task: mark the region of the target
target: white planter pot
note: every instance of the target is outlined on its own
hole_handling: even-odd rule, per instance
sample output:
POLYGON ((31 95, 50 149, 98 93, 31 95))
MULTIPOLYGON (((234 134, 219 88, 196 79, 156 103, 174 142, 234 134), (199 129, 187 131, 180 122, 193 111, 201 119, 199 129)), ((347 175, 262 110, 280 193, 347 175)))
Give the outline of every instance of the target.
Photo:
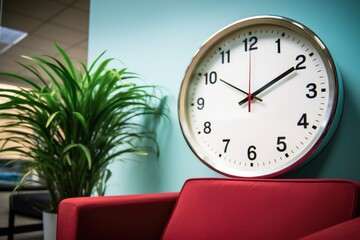
POLYGON ((51 213, 43 211, 43 230, 44 240, 56 240, 57 228, 57 214, 55 213, 51 213))

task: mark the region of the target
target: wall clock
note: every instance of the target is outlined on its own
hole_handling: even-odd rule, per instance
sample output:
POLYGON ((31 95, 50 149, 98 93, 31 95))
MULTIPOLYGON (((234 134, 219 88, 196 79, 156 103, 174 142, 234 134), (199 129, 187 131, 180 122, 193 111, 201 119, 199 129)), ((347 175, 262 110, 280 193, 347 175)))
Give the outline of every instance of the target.
POLYGON ((187 70, 181 86, 179 97, 179 120, 184 137, 192 150, 203 163, 222 174, 235 177, 273 177, 287 172, 311 159, 323 149, 333 135, 341 116, 343 100, 343 89, 341 77, 328 50, 316 34, 302 24, 287 18, 275 16, 256 16, 236 22, 222 29, 207 40, 193 58, 187 70))

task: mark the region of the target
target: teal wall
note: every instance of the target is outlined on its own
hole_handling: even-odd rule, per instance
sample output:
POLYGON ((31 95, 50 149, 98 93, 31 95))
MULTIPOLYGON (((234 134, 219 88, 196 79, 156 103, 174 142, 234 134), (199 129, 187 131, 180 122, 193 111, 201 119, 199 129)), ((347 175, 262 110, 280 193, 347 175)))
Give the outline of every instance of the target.
POLYGON ((177 98, 183 76, 192 57, 204 41, 221 28, 235 21, 249 16, 266 14, 287 16, 304 24, 317 33, 330 50, 342 73, 345 91, 345 103, 342 119, 337 132, 331 142, 319 156, 304 167, 287 177, 306 177, 360 179, 360 26, 360 1, 354 0, 315 0, 294 1, 288 0, 251 0, 169 0, 165 1, 157 0, 91 0, 89 47, 89 62, 106 49, 106 56, 119 59, 117 67, 122 67, 121 62, 130 70, 141 74, 146 83, 160 85, 166 88, 169 98, 170 120, 162 122, 158 128, 161 156, 158 161, 144 159, 137 161, 121 161, 110 165, 113 175, 109 183, 107 195, 118 194, 173 191, 178 191, 186 179, 196 177, 221 176, 205 166, 194 156, 182 136, 177 117, 177 98))

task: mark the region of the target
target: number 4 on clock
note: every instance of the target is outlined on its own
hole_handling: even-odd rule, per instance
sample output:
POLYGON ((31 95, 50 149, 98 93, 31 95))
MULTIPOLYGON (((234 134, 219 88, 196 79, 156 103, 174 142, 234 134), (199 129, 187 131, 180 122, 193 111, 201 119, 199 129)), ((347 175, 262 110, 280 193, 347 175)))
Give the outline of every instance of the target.
POLYGON ((309 124, 307 120, 307 115, 305 112, 301 117, 297 124, 299 126, 303 126, 304 128, 305 130, 309 124))

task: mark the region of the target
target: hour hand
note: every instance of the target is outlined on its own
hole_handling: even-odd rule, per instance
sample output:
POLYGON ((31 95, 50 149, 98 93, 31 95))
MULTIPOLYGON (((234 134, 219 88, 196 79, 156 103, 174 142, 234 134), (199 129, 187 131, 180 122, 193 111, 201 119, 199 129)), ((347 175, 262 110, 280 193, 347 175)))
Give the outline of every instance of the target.
MULTIPOLYGON (((249 94, 245 91, 227 82, 222 79, 220 79, 220 81, 237 90, 247 95, 249 94)), ((261 102, 262 102, 262 99, 259 98, 255 96, 253 98, 261 102)))

